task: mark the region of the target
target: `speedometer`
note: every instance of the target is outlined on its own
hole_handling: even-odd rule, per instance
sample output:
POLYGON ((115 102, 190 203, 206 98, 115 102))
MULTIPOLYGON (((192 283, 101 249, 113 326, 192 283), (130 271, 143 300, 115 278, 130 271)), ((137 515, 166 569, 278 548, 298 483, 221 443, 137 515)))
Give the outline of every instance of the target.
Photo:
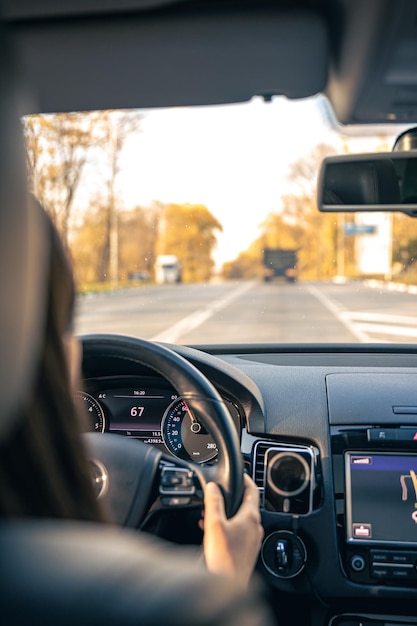
POLYGON ((162 425, 162 434, 165 445, 172 454, 187 461, 191 460, 198 463, 206 462, 214 458, 218 452, 217 446, 212 437, 198 420, 191 412, 185 400, 178 397, 168 408, 163 416, 162 425))
POLYGON ((97 432, 103 433, 105 429, 105 418, 103 410, 97 400, 92 396, 86 392, 76 391, 74 395, 75 399, 79 406, 81 411, 87 416, 89 430, 97 432))

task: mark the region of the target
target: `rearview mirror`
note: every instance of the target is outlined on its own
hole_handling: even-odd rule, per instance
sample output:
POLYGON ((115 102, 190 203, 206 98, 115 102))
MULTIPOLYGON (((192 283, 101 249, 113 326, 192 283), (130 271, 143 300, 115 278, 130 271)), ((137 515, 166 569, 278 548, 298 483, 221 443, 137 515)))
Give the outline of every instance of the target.
POLYGON ((348 155, 333 157, 328 157, 323 160, 318 183, 318 209, 323 212, 348 212, 399 211, 417 218, 417 151, 406 152, 348 155))

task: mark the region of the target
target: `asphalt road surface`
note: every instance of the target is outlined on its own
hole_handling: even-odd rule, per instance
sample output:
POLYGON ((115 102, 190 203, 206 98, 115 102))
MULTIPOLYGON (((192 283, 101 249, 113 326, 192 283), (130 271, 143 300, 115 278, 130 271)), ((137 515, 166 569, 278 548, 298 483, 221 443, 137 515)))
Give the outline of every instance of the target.
POLYGON ((362 342, 415 343, 417 338, 417 293, 402 293, 377 285, 371 286, 356 282, 342 284, 324 283, 302 283, 290 284, 278 282, 266 283, 252 281, 248 282, 228 282, 208 284, 148 285, 106 293, 79 297, 77 305, 76 332, 80 334, 99 333, 118 333, 164 342, 190 345, 228 343, 301 342, 362 342))

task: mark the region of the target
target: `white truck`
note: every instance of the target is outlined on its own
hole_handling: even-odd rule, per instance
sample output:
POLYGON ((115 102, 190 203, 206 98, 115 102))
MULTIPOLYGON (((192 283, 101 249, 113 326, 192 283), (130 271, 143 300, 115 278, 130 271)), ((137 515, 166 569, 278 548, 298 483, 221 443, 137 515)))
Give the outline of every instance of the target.
POLYGON ((182 279, 182 269, 180 261, 176 255, 160 255, 156 258, 155 265, 155 282, 158 284, 167 284, 180 283, 182 279))

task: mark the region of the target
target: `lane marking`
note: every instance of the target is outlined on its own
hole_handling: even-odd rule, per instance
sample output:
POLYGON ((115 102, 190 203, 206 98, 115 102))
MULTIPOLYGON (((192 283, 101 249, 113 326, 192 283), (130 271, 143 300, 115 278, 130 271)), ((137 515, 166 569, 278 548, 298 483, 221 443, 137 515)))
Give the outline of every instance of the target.
POLYGON ((360 330, 356 326, 349 318, 345 310, 334 302, 326 296, 313 285, 308 285, 306 288, 308 292, 323 304, 337 319, 360 343, 367 343, 370 341, 368 335, 360 330))
POLYGON ((411 326, 417 326, 417 317, 406 316, 402 315, 380 313, 358 312, 351 311, 349 312, 345 312, 344 314, 349 316, 354 319, 359 321, 380 323, 384 323, 400 325, 411 326))
POLYGON ((417 337, 417 328, 413 328, 411 327, 386 325, 375 323, 376 324, 368 323, 359 323, 355 325, 360 331, 365 332, 369 332, 379 334, 385 334, 394 336, 417 337))
MULTIPOLYGON (((314 286, 311 285, 306 288, 314 296, 356 337, 362 343, 375 343, 378 341, 370 337, 369 333, 396 336, 417 338, 417 318, 409 316, 379 313, 375 313, 355 311, 349 311, 338 305, 320 291, 314 286)), ((383 340, 387 343, 390 341, 383 340)))
POLYGON ((152 341, 171 343, 175 343, 183 335, 200 326, 215 314, 227 306, 236 299, 252 288, 256 283, 252 281, 243 283, 226 295, 210 303, 206 307, 193 312, 176 323, 151 338, 152 341))

